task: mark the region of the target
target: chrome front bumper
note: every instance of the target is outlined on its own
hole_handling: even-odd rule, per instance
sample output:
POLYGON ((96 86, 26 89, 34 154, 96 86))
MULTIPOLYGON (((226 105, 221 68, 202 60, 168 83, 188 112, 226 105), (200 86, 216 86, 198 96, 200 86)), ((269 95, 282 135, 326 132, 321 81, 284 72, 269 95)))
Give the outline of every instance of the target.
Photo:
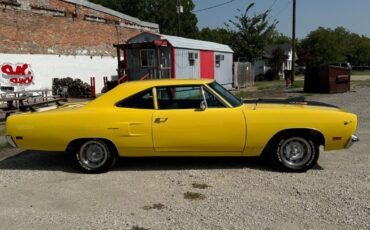
POLYGON ((358 135, 357 137, 354 133, 349 139, 345 147, 347 149, 351 147, 354 143, 359 142, 359 140, 358 135))

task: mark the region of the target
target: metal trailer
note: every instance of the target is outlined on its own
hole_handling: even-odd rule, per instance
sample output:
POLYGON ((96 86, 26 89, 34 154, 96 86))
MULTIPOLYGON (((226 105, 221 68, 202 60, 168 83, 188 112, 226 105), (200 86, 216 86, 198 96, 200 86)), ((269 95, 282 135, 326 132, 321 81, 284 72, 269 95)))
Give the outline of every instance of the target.
POLYGON ((196 79, 203 78, 213 79, 231 89, 233 82, 233 52, 229 46, 212 42, 191 39, 173 36, 157 34, 149 32, 144 32, 129 39, 126 44, 119 44, 114 46, 117 48, 118 64, 118 75, 120 79, 131 81, 132 80, 170 78, 175 78, 179 79, 192 78, 196 79))

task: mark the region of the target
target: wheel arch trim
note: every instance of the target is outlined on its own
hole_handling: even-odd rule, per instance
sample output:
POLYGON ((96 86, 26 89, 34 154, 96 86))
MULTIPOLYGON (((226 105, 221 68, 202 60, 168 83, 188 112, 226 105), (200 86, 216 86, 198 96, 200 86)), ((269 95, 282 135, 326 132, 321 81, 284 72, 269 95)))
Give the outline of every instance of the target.
POLYGON ((65 149, 66 152, 73 150, 76 144, 84 142, 84 141, 97 139, 101 140, 106 141, 115 148, 117 154, 119 154, 119 151, 116 144, 115 143, 112 139, 104 137, 80 137, 82 138, 77 138, 72 140, 68 142, 67 147, 65 149))
POLYGON ((323 145, 325 148, 326 138, 325 140, 325 135, 319 130, 315 128, 288 128, 279 131, 272 136, 268 141, 261 155, 265 153, 271 146, 276 139, 280 136, 286 134, 294 132, 297 132, 301 134, 303 133, 313 135, 316 140, 315 140, 318 145, 318 146, 323 145))

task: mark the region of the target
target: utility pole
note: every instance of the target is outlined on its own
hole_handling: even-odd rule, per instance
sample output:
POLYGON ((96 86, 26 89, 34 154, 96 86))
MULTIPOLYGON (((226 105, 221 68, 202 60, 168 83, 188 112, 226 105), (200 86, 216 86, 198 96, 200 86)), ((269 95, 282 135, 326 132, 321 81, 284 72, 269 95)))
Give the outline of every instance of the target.
POLYGON ((183 7, 180 2, 180 0, 177 0, 177 6, 176 6, 178 17, 178 36, 180 35, 181 29, 180 14, 183 13, 183 7))
POLYGON ((295 55, 296 51, 295 43, 296 37, 296 0, 293 0, 293 11, 292 28, 292 73, 291 78, 292 76, 291 83, 295 82, 294 81, 295 75, 295 63, 296 59, 295 55))

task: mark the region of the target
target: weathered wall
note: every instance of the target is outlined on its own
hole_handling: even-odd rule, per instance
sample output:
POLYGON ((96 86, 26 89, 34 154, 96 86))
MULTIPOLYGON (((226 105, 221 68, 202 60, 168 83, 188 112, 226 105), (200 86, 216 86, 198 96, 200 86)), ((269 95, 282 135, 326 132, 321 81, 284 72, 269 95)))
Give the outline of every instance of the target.
POLYGON ((0 53, 29 54, 85 55, 94 55, 115 56, 116 52, 112 45, 116 43, 123 43, 129 38, 147 29, 136 25, 127 20, 91 9, 83 6, 70 3, 60 0, 2 0, 0 3, 0 53))
POLYGON ((14 86, 16 91, 23 89, 29 90, 34 89, 40 89, 51 88, 53 78, 63 78, 65 77, 78 78, 85 82, 90 84, 90 77, 95 77, 96 81, 96 92, 100 93, 104 85, 103 78, 106 75, 109 79, 111 75, 116 75, 117 59, 110 56, 96 56, 92 57, 88 56, 46 55, 24 54, 0 54, 0 86, 14 86), (33 76, 32 83, 28 84, 14 84, 10 83, 8 78, 4 77, 5 73, 2 73, 1 67, 5 65, 10 65, 15 72, 17 66, 23 65, 24 64, 28 64, 27 72, 30 71, 29 76, 33 76))
POLYGON ((177 48, 175 50, 175 61, 176 67, 175 65, 176 74, 176 78, 179 79, 185 79, 192 78, 199 79, 200 77, 200 51, 198 50, 194 50, 177 48), (194 64, 192 67, 190 64, 189 58, 189 54, 190 52, 195 53, 197 53, 198 57, 194 60, 194 64))

